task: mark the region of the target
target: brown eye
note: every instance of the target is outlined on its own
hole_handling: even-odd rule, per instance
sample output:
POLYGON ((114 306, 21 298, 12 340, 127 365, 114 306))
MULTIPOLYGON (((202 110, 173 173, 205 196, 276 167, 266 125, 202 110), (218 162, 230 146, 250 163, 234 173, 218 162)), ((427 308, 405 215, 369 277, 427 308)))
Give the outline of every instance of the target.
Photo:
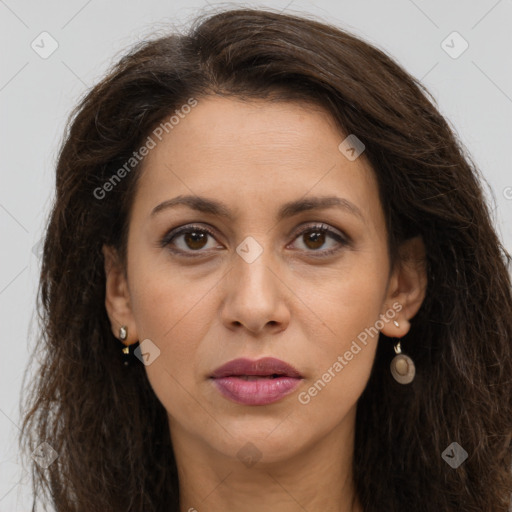
POLYGON ((301 249, 316 256, 326 256, 338 251, 343 246, 349 244, 349 241, 340 233, 332 229, 328 226, 324 224, 309 226, 298 233, 295 240, 301 240, 303 247, 301 249), (321 249, 329 239, 335 242, 330 245, 332 246, 325 249, 321 249))
POLYGON ((303 239, 306 246, 311 249, 317 249, 321 248, 324 244, 326 239, 325 232, 321 232, 316 230, 310 231, 303 234, 303 239))
POLYGON ((184 233, 184 237, 183 239, 186 245, 190 248, 196 250, 201 249, 205 246, 207 241, 208 233, 203 232, 199 231, 192 231, 184 233))
POLYGON ((189 253, 204 253, 208 251, 207 245, 210 238, 214 239, 214 235, 213 232, 206 228, 195 226, 184 226, 172 231, 165 236, 160 243, 161 247, 169 246, 170 250, 174 252, 189 253))

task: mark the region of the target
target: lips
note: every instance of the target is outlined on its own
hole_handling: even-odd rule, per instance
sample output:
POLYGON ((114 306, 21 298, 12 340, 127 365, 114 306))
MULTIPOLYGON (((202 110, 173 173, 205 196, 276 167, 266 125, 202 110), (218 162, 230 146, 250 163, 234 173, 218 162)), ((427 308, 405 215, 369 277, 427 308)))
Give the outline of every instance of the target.
POLYGON ((222 395, 234 402, 247 405, 266 405, 277 401, 293 391, 299 384, 303 378, 301 374, 290 365, 278 359, 267 357, 254 361, 243 358, 233 360, 216 369, 210 377, 222 395))
POLYGON ((212 374, 212 378, 219 378, 233 376, 258 376, 262 377, 283 376, 298 378, 302 377, 300 373, 294 368, 285 362, 275 358, 268 357, 253 361, 249 359, 243 358, 236 359, 229 362, 216 369, 212 374))

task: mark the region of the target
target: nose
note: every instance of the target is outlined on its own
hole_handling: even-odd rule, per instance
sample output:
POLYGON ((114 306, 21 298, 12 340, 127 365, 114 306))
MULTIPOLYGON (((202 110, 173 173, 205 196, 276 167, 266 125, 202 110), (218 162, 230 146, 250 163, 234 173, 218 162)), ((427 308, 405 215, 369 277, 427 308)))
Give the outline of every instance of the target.
POLYGON ((271 256, 270 251, 264 250, 259 257, 250 263, 235 253, 233 267, 228 273, 223 283, 223 290, 224 298, 221 317, 224 324, 230 330, 244 328, 254 334, 276 332, 286 329, 290 319, 289 300, 291 293, 286 285, 278 264, 271 256))

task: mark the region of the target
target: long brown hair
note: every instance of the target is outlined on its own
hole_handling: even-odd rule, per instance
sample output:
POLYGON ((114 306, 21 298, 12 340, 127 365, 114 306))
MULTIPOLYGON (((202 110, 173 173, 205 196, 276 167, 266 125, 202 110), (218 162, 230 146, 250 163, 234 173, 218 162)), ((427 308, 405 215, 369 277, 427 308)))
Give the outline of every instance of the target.
POLYGON ((496 234, 481 185, 483 177, 440 113, 427 90, 383 52, 337 27, 308 18, 255 9, 235 9, 198 17, 189 31, 138 43, 80 102, 70 118, 56 168, 56 195, 44 242, 38 304, 41 335, 36 349, 41 363, 27 391, 20 443, 28 454, 45 441, 59 456, 46 468, 31 464, 35 499, 49 498, 57 511, 179 511, 178 479, 165 410, 154 394, 141 364, 126 368, 121 364, 118 340, 113 336, 105 308, 105 277, 102 244, 115 246, 126 263, 126 234, 139 164, 112 186, 103 198, 96 193, 131 157, 157 125, 188 100, 213 95, 313 102, 327 109, 345 134, 355 134, 365 145, 365 154, 374 169, 387 224, 389 251, 395 263, 401 241, 420 234, 427 249, 428 294, 401 346, 417 365, 415 382, 403 387, 392 379, 389 368, 393 344, 382 333, 369 382, 358 402, 354 462, 355 487, 365 511, 506 512, 512 500, 512 292, 507 267, 511 259, 496 234), (452 468, 441 455, 452 442, 457 442, 469 456, 458 468, 452 468))

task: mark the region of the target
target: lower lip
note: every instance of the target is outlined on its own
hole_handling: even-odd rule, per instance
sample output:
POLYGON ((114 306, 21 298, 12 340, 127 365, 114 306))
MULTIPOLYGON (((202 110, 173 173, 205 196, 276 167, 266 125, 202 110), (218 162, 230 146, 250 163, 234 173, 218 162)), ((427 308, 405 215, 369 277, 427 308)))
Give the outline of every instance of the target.
POLYGON ((246 380, 233 376, 230 377, 218 378, 213 379, 217 388, 223 396, 237 403, 248 405, 265 405, 276 402, 296 389, 302 379, 290 377, 262 378, 255 380, 246 380))

